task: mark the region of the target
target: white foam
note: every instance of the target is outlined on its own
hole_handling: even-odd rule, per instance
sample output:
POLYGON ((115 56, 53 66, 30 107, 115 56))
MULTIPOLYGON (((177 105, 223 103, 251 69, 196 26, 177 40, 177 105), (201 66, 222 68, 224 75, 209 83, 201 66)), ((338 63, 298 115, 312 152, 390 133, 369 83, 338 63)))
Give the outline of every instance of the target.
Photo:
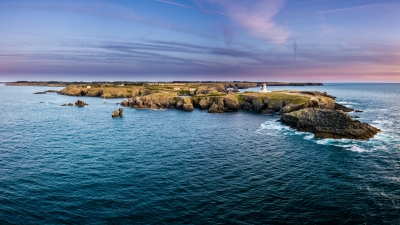
POLYGON ((357 145, 353 145, 352 147, 348 148, 345 149, 347 150, 360 153, 367 152, 371 152, 371 150, 368 150, 357 145))
POLYGON ((314 138, 316 136, 314 134, 310 133, 304 136, 305 141, 306 140, 310 140, 314 138))

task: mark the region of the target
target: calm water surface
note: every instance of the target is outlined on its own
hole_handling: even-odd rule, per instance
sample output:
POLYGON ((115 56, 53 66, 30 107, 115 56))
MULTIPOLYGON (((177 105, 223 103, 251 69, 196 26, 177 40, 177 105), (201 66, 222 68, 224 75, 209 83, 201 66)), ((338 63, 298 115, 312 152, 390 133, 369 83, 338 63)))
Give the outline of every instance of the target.
POLYGON ((100 98, 80 97, 90 105, 84 108, 59 106, 65 103, 74 103, 79 98, 54 94, 36 95, 31 93, 55 88, 41 87, 16 87, 0 86, 0 224, 58 224, 62 223, 83 224, 247 224, 321 224, 325 223, 348 224, 400 224, 400 126, 398 122, 400 110, 400 84, 328 84, 322 87, 269 87, 270 90, 292 89, 325 91, 337 97, 338 102, 365 112, 356 114, 362 120, 382 129, 381 133, 369 141, 315 139, 312 134, 296 132, 276 122, 279 116, 242 112, 214 115, 198 109, 190 113, 177 110, 154 111, 125 108, 124 118, 112 119, 111 114, 122 99, 108 99, 108 104, 103 104, 100 98))

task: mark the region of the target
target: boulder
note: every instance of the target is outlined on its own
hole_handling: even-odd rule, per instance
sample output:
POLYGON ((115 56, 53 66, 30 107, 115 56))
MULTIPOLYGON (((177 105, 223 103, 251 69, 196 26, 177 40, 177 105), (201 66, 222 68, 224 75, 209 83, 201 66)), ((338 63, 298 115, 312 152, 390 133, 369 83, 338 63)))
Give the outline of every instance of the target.
POLYGON ((371 138, 381 130, 365 123, 355 120, 348 114, 340 110, 307 108, 289 113, 286 113, 281 116, 281 122, 298 130, 301 131, 314 133, 316 138, 333 138, 337 139, 344 138, 364 140, 371 138))
POLYGON ((75 106, 82 107, 86 106, 85 105, 85 102, 81 100, 78 100, 75 104, 75 106))
POLYGON ((46 94, 46 92, 36 92, 33 94, 46 94))
POLYGON ((74 106, 74 104, 70 103, 69 102, 68 106, 74 106))
POLYGON ((67 106, 67 104, 63 104, 60 106, 67 106))
POLYGON ((114 110, 112 114, 112 118, 116 118, 124 116, 123 115, 123 109, 121 108, 117 109, 119 110, 114 110))

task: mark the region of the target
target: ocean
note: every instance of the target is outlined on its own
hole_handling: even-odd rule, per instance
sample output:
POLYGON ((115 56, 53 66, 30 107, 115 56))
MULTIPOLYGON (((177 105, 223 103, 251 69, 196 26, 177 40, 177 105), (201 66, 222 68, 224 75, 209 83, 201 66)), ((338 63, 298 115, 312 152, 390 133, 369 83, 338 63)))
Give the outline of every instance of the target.
POLYGON ((124 108, 124 117, 112 119, 111 114, 123 99, 107 99, 107 105, 99 98, 62 96, 55 93, 35 96, 34 92, 61 88, 0 86, 0 224, 327 224, 400 224, 400 124, 398 120, 400 113, 400 84, 332 84, 315 87, 268 87, 269 90, 318 90, 336 96, 336 102, 364 112, 351 114, 361 120, 379 128, 383 131, 368 141, 317 139, 311 134, 298 132, 277 122, 279 115, 264 115, 245 111, 214 115, 202 110, 187 112, 173 109, 165 110, 153 110, 124 108), (75 103, 80 98, 90 105, 83 107, 61 107, 60 104, 75 103))

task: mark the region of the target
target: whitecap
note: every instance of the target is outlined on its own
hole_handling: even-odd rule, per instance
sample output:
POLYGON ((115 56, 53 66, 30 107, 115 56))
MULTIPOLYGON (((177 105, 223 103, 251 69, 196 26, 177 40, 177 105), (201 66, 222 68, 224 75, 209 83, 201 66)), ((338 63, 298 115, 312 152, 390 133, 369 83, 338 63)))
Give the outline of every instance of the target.
POLYGON ((308 133, 308 134, 304 136, 305 141, 306 140, 310 140, 314 138, 316 136, 314 134, 310 133, 308 133))
POLYGON ((372 151, 361 147, 357 145, 354 145, 351 147, 345 149, 347 150, 360 153, 366 152, 370 152, 372 151))

